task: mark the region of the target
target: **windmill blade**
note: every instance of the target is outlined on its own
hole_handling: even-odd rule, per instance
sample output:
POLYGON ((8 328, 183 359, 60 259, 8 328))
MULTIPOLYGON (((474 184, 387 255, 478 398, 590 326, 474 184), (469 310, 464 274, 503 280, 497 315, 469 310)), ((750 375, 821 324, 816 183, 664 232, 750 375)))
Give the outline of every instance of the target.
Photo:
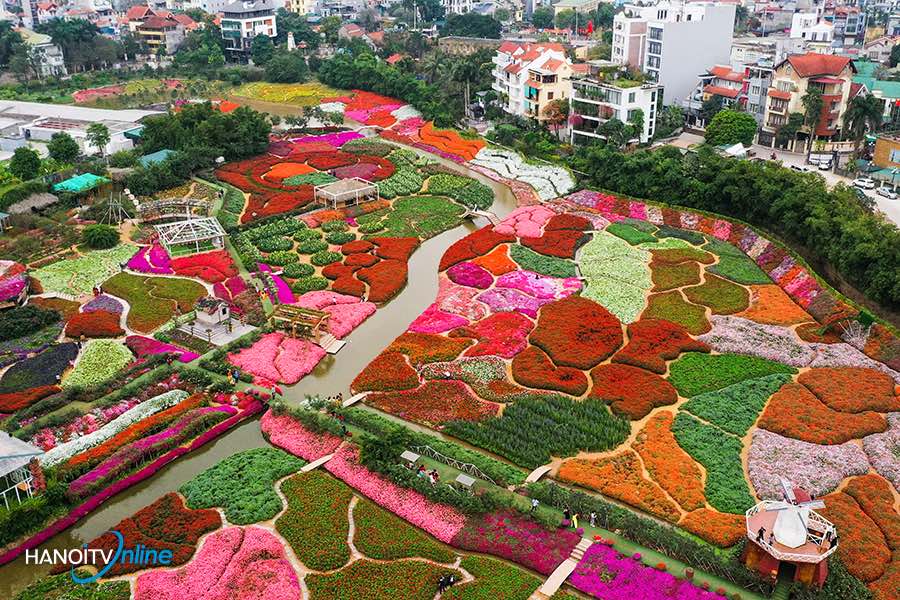
POLYGON ((778 511, 796 507, 794 505, 788 502, 780 501, 771 501, 766 505, 766 510, 778 511))
POLYGON ((821 509, 825 508, 825 503, 821 500, 810 500, 812 501, 802 502, 798 505, 808 509, 821 509))
POLYGON ((793 490, 793 486, 785 477, 780 477, 779 480, 786 500, 793 503, 797 501, 793 490))

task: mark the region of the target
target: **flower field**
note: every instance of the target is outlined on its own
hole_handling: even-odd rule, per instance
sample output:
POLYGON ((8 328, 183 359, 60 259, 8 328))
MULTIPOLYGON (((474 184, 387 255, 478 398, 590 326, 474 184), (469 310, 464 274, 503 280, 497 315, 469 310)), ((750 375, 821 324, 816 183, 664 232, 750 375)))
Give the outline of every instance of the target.
POLYGON ((89 294, 93 288, 101 284, 120 270, 120 266, 128 261, 133 255, 135 250, 134 246, 121 244, 107 250, 94 250, 73 258, 58 261, 32 271, 31 275, 37 279, 45 292, 54 292, 74 296, 89 294))
POLYGON ((182 279, 133 275, 129 273, 118 273, 103 283, 103 290, 130 303, 130 309, 126 321, 129 328, 140 333, 150 333, 169 320, 179 311, 183 314, 192 310, 197 300, 206 295, 206 289, 198 282, 182 279))

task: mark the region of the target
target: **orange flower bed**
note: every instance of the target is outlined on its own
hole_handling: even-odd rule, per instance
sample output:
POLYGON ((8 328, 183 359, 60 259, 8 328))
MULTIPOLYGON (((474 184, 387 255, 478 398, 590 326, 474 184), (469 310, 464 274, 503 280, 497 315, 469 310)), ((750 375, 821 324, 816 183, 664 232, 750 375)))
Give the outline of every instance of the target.
MULTIPOLYGON (((665 490, 685 511, 705 508, 704 489, 701 470, 695 462, 677 443, 671 431, 674 415, 669 411, 664 411, 653 416, 637 434, 633 447, 641 457, 651 478, 665 490)), ((738 515, 728 515, 734 517, 738 515)))
POLYGON ((298 175, 303 175, 316 172, 314 168, 302 163, 290 162, 276 163, 264 176, 265 178, 280 182, 287 178, 298 175))
POLYGON ((443 271, 458 263, 478 257, 486 254, 500 244, 508 242, 515 242, 517 238, 512 235, 499 234, 495 232, 493 226, 487 226, 453 243, 445 252, 440 261, 439 271, 443 271))
POLYGON ((107 337, 115 337, 123 335, 124 331, 120 325, 120 314, 103 310, 77 313, 66 324, 65 333, 67 337, 75 339, 83 336, 88 338, 107 337))
POLYGON ((670 501, 656 484, 644 478, 637 454, 629 449, 614 456, 594 460, 572 459, 564 461, 558 473, 559 478, 599 492, 645 511, 650 514, 674 523, 678 521, 681 516, 676 506, 670 501))
POLYGON ((587 370, 593 367, 613 354, 622 345, 623 337, 621 324, 617 318, 601 305, 581 296, 570 296, 543 306, 540 311, 537 325, 530 338, 531 342, 548 354, 555 364, 587 370))
POLYGON ((679 523, 680 527, 717 546, 724 548, 731 547, 742 539, 746 533, 745 516, 741 515, 730 514, 704 508, 692 512, 685 516, 679 523))
POLYGON ((32 388, 21 391, 0 394, 0 413, 11 413, 24 408, 44 398, 61 390, 60 386, 52 385, 46 385, 32 388))
POLYGON ((765 285, 750 285, 751 294, 750 307, 736 315, 759 323, 775 325, 790 325, 812 321, 812 317, 799 306, 777 285, 769 284, 765 285))
POLYGON ((509 258, 508 253, 508 247, 504 245, 496 248, 488 254, 474 258, 471 262, 484 268, 496 276, 519 269, 516 263, 509 258))
POLYGON ((366 397, 365 402, 383 411, 411 421, 434 427, 453 420, 479 421, 497 415, 499 411, 499 404, 480 400, 463 382, 452 380, 430 380, 417 389, 392 392, 374 392, 366 397))
POLYGON ((900 589, 900 551, 895 551, 892 560, 886 567, 883 576, 875 581, 871 582, 868 586, 873 593, 875 600, 896 600, 897 596, 897 590, 900 589))
POLYGON ((892 551, 900 551, 900 516, 894 508, 894 500, 891 484, 881 476, 874 474, 868 474, 850 479, 843 491, 854 499, 862 509, 878 526, 885 538, 888 546, 892 551))
POLYGON ((533 388, 558 391, 577 396, 582 395, 587 389, 588 381, 584 373, 580 370, 568 367, 556 367, 545 353, 535 346, 530 346, 515 356, 512 362, 512 371, 513 379, 520 384, 533 388))
POLYGON ((613 412, 633 420, 639 420, 648 414, 655 407, 674 404, 677 400, 677 391, 669 382, 658 375, 629 365, 615 364, 602 364, 591 371, 593 386, 589 396, 609 403, 613 412))
POLYGON ((873 582, 884 574, 886 566, 891 560, 891 554, 884 536, 875 522, 867 515, 853 498, 842 492, 826 495, 823 499, 826 506, 818 511, 836 526, 839 536, 838 553, 850 574, 865 582, 873 582))
POLYGON ((413 253, 420 243, 420 239, 413 237, 394 238, 382 237, 370 239, 377 247, 373 252, 378 258, 403 261, 407 261, 413 253))
POLYGON ((841 343, 844 341, 833 331, 829 330, 823 333, 821 331, 822 325, 816 322, 804 323, 796 327, 795 331, 800 339, 807 342, 816 343, 823 343, 832 344, 841 343))
POLYGON ((879 323, 876 323, 871 326, 867 340, 864 349, 865 354, 879 361, 884 363, 895 370, 900 371, 900 339, 893 335, 889 329, 879 323))
POLYGON ((859 413, 865 411, 888 412, 900 411, 900 398, 894 396, 894 381, 888 374, 869 368, 837 367, 835 368, 814 368, 799 375, 798 382, 804 385, 826 405, 833 410, 852 413, 859 413))
POLYGON ((415 388, 419 385, 419 378, 417 372, 408 364, 404 355, 399 352, 392 351, 390 352, 383 352, 371 362, 367 366, 353 381, 351 388, 356 391, 396 391, 415 388))
POLYGON ((771 397, 762 416, 758 422, 758 426, 778 434, 808 442, 819 444, 839 444, 868 435, 885 431, 888 425, 886 419, 878 413, 866 412, 856 414, 840 412, 833 410, 820 401, 815 395, 802 385, 790 383, 785 385, 771 397))
POLYGON ((67 320, 78 312, 80 307, 80 303, 60 298, 50 298, 33 296, 29 298, 28 303, 45 309, 55 310, 61 314, 63 320, 67 320))
POLYGON ((627 364, 662 374, 666 372, 666 361, 675 359, 683 352, 709 352, 709 347, 703 342, 693 339, 682 326, 663 319, 641 319, 627 326, 629 343, 613 357, 612 362, 627 364))
POLYGON ((415 366, 423 363, 451 361, 458 357, 461 352, 472 343, 472 340, 464 338, 451 338, 436 334, 407 332, 396 338, 386 350, 399 352, 408 356, 411 364, 415 366))
POLYGON ((468 160, 474 159, 476 154, 487 144, 480 139, 468 140, 462 138, 457 132, 450 130, 441 130, 435 129, 432 122, 427 122, 419 129, 419 136, 424 143, 431 145, 443 151, 454 154, 468 160))
POLYGON ((355 278, 351 275, 345 275, 337 278, 331 285, 331 290, 338 293, 352 295, 361 298, 365 295, 366 288, 365 284, 355 278))

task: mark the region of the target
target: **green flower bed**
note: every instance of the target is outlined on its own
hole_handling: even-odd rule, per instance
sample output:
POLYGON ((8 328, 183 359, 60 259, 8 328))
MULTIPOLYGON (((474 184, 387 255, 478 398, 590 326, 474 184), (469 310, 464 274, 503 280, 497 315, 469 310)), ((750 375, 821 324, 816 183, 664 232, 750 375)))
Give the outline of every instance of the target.
POLYGON ((298 471, 306 462, 278 449, 268 447, 248 450, 232 455, 199 474, 178 490, 186 499, 187 506, 192 509, 222 507, 229 522, 233 524, 244 525, 272 519, 284 507, 274 488, 275 482, 285 476, 298 471))
POLYGON ((90 251, 78 257, 59 261, 32 271, 31 275, 39 280, 45 292, 54 292, 77 296, 91 293, 92 289, 113 275, 121 270, 121 264, 126 262, 134 255, 137 250, 136 246, 121 244, 110 249, 90 251))
POLYGON ((375 155, 381 157, 387 156, 393 152, 395 147, 393 145, 375 138, 357 138, 347 142, 340 147, 341 151, 359 154, 375 155))
POLYGON ((291 286, 291 290, 296 293, 301 294, 311 291, 323 290, 328 288, 329 282, 326 278, 319 276, 310 276, 297 279, 291 286))
POLYGON ((271 265, 281 266, 299 262, 299 257, 297 253, 287 250, 283 250, 270 253, 266 258, 265 262, 271 265))
POLYGON ((350 560, 350 551, 347 540, 349 530, 348 507, 353 494, 351 489, 341 482, 322 472, 312 471, 294 476, 283 483, 280 489, 288 501, 288 508, 275 522, 276 530, 291 546, 300 561, 311 569, 323 571, 340 568, 350 560))
POLYGON ((327 221, 321 224, 320 228, 326 233, 347 231, 349 227, 345 220, 330 220, 332 221, 327 221))
POLYGON ((336 177, 324 172, 315 172, 304 174, 291 176, 283 180, 283 183, 288 186, 314 185, 314 186, 330 184, 338 180, 336 177))
POLYGON ((710 330, 710 326, 704 307, 687 302, 679 292, 675 290, 651 295, 648 300, 647 306, 641 314, 641 318, 651 318, 664 319, 681 325, 693 335, 700 335, 710 330))
POLYGON ((341 245, 356 239, 356 235, 351 232, 346 232, 337 231, 328 233, 325 237, 325 240, 330 244, 337 245, 341 245))
POLYGON ((295 233, 293 236, 294 239, 299 242, 305 242, 311 240, 321 240, 324 234, 320 231, 315 229, 304 229, 295 233))
POLYGON ((297 252, 304 254, 314 254, 328 249, 328 243, 320 239, 307 239, 307 240, 300 242, 297 248, 297 252))
POLYGON ((792 374, 798 372, 793 368, 777 362, 757 357, 732 354, 713 355, 702 353, 686 353, 670 365, 668 380, 677 388, 681 396, 692 397, 702 393, 717 390, 747 380, 774 374, 792 374))
POLYGON ((749 257, 738 248, 728 243, 717 240, 710 240, 703 248, 719 257, 719 262, 709 267, 708 271, 715 274, 740 284, 768 284, 772 282, 766 273, 749 257))
POLYGON ((576 276, 575 262, 556 257, 545 256, 519 244, 511 244, 509 247, 509 254, 511 259, 519 265, 522 269, 531 271, 553 277, 572 277, 576 276))
POLYGON ((493 202, 494 196, 491 188, 471 178, 439 172, 428 179, 428 192, 432 194, 445 195, 453 198, 467 207, 484 210, 490 207, 493 202))
POLYGON ((707 273, 703 284, 683 290, 684 294, 690 302, 706 306, 710 308, 713 314, 733 314, 747 309, 750 302, 750 294, 747 289, 722 278, 707 273))
POLYGON ((445 198, 430 196, 415 196, 401 198, 395 201, 391 210, 387 215, 383 222, 385 226, 379 237, 415 237, 424 240, 457 226, 462 222, 461 216, 465 212, 463 208, 452 201, 445 198))
POLYGON ((622 444, 631 432, 628 422, 612 414, 604 402, 592 399, 576 401, 564 396, 551 394, 544 395, 536 394, 531 398, 520 400, 508 406, 500 417, 493 417, 480 422, 462 421, 453 421, 446 424, 445 431, 478 447, 484 448, 509 459, 516 464, 529 468, 534 468, 549 462, 551 455, 560 457, 571 456, 580 451, 606 451, 622 444))
POLYGON ((293 249, 294 243, 292 239, 280 236, 272 236, 274 237, 260 238, 255 242, 256 247, 260 250, 264 252, 284 251, 293 249))
MULTIPOLYGON (((435 596, 437 580, 451 571, 431 564, 419 561, 405 561, 386 563, 377 563, 367 560, 358 560, 343 570, 330 574, 310 574, 304 579, 312 598, 316 600, 378 600, 387 599, 420 600, 432 600, 435 596)), ((458 578, 459 572, 453 572, 458 578)))
POLYGON ((339 252, 324 250, 312 255, 310 260, 313 265, 318 266, 323 266, 343 260, 343 255, 339 252))
POLYGON ((139 276, 127 273, 118 273, 103 284, 103 290, 126 301, 131 305, 127 318, 127 325, 137 331, 147 333, 151 332, 173 317, 176 311, 176 306, 184 313, 191 311, 198 299, 206 295, 206 288, 198 282, 179 278, 139 276))
MULTIPOLYGON (((15 596, 13 600, 129 600, 131 596, 130 584, 127 580, 101 583, 94 582, 86 584, 79 584, 74 582, 68 571, 62 574, 45 577, 30 585, 15 596)), ((81 577, 89 577, 89 573, 85 570, 78 570, 77 574, 81 577)))
POLYGON ((504 600, 527 600, 536 589, 542 585, 543 580, 522 569, 501 561, 481 556, 465 556, 461 562, 461 568, 469 572, 475 577, 474 581, 453 586, 442 595, 442 599, 455 600, 496 600, 500 597, 504 600))
POLYGON ((669 238, 681 239, 693 245, 702 245, 707 239, 700 233, 683 229, 671 227, 666 225, 660 225, 655 235, 658 239, 669 238))
POLYGON ((378 183, 379 192, 382 197, 390 199, 398 196, 402 196, 414 194, 420 191, 424 184, 423 178, 415 168, 404 166, 396 171, 392 176, 378 183))
POLYGON ((672 426, 672 431, 678 443, 686 452, 703 465, 707 473, 705 488, 705 495, 710 505, 721 512, 736 514, 742 514, 755 503, 746 482, 741 459, 742 444, 740 439, 724 432, 718 428, 704 423, 684 412, 679 412, 672 426))
POLYGON ((286 236, 294 234, 299 231, 306 229, 308 227, 303 222, 293 218, 285 218, 268 222, 264 224, 245 230, 244 235, 252 241, 256 241, 265 238, 276 236, 286 236))
POLYGON ((284 265, 283 274, 285 277, 297 279, 308 277, 314 274, 315 270, 313 266, 308 264, 295 262, 284 265))
POLYGON ((637 245, 641 243, 652 242, 657 239, 649 233, 642 231, 631 225, 622 223, 611 223, 606 229, 607 232, 616 236, 626 241, 632 245, 637 245))
POLYGON ((398 517, 367 500, 360 500, 354 509, 353 515, 356 529, 354 542, 358 550, 370 558, 382 560, 392 560, 404 558, 420 557, 443 563, 452 563, 455 555, 450 549, 398 517))
POLYGON ((718 390, 696 395, 683 405, 683 409, 704 420, 717 426, 727 432, 743 437, 755 422, 770 397, 784 384, 792 380, 790 374, 774 374, 759 378, 743 381, 718 390))
POLYGON ((89 340, 85 345, 78 359, 75 367, 62 382, 62 388, 83 387, 90 387, 102 384, 112 379, 117 373, 131 362, 134 358, 130 350, 121 343, 113 340, 89 340))
POLYGON ((385 222, 381 220, 375 220, 359 224, 358 228, 359 232, 365 234, 370 233, 374 233, 382 231, 386 228, 385 222))

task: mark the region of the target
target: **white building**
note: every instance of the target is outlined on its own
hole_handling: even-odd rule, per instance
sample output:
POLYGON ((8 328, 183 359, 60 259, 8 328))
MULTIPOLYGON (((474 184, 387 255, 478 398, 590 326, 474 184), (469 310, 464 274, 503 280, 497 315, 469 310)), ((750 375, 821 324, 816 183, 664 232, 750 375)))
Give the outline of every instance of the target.
POLYGON ((617 71, 602 67, 603 61, 591 61, 591 73, 583 77, 576 77, 572 82, 573 89, 570 107, 570 119, 572 123, 571 140, 572 144, 588 144, 604 137, 595 131, 599 125, 614 118, 626 123, 632 122, 636 117, 637 111, 642 111, 643 125, 639 138, 640 143, 646 143, 653 137, 663 93, 662 85, 654 82, 638 82, 616 77, 617 71))
POLYGON ((711 2, 690 2, 664 0, 652 6, 626 4, 624 10, 615 16, 613 26, 612 59, 615 63, 639 68, 665 88, 667 104, 677 104, 692 92, 698 74, 704 72, 712 64, 728 63, 730 56, 736 5, 711 2))
POLYGON ((826 21, 820 20, 817 12, 794 13, 790 31, 790 38, 803 40, 807 42, 823 42, 830 46, 834 38, 834 26, 826 21))
POLYGON ((53 44, 50 36, 25 29, 19 29, 18 32, 24 41, 30 48, 34 62, 35 69, 39 71, 37 75, 42 78, 47 77, 64 77, 67 73, 63 53, 59 46, 53 44))
POLYGON ((262 34, 272 38, 276 37, 277 33, 275 14, 275 6, 271 0, 239 0, 228 5, 224 8, 221 23, 222 36, 225 41, 226 54, 232 58, 242 58, 249 55, 252 40, 258 35, 262 34))
POLYGON ((586 66, 574 66, 566 56, 565 48, 560 43, 521 43, 504 41, 498 49, 493 61, 494 65, 492 89, 505 98, 504 110, 511 114, 539 119, 543 118, 543 109, 550 101, 562 99, 567 100, 571 95, 571 78, 576 69, 586 70, 586 66))
POLYGON ((310 15, 316 13, 317 0, 286 0, 285 3, 284 8, 290 12, 293 12, 300 15, 310 15))
POLYGON ((447 15, 454 14, 464 14, 472 11, 475 5, 478 4, 478 0, 441 0, 441 4, 444 8, 447 15))

